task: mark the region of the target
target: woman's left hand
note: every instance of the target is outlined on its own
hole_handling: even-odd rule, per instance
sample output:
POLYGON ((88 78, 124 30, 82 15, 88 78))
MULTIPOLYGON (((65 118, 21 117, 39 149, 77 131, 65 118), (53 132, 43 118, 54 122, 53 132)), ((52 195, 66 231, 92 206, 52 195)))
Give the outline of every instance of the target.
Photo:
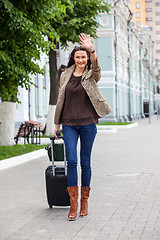
POLYGON ((84 48, 85 48, 90 52, 92 52, 94 50, 92 42, 91 43, 90 35, 87 36, 83 33, 82 32, 79 36, 80 42, 84 48))

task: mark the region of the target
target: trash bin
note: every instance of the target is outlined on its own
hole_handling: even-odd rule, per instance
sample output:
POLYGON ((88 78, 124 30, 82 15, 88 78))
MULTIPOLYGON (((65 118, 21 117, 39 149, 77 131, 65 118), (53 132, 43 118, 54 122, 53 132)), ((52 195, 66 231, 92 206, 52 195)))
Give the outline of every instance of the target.
POLYGON ((144 102, 143 105, 144 109, 144 113, 145 117, 149 117, 149 102, 144 102))

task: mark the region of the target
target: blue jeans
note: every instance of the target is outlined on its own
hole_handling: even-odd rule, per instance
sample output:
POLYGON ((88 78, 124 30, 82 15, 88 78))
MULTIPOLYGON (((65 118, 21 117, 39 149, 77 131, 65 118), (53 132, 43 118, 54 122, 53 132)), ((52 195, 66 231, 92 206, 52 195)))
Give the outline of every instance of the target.
POLYGON ((97 129, 96 124, 88 124, 90 125, 69 126, 63 126, 63 133, 65 146, 66 150, 67 164, 68 186, 77 186, 78 184, 77 163, 77 146, 78 138, 80 135, 80 154, 81 174, 81 185, 84 186, 90 187, 91 175, 91 153, 93 144, 97 131, 97 129))

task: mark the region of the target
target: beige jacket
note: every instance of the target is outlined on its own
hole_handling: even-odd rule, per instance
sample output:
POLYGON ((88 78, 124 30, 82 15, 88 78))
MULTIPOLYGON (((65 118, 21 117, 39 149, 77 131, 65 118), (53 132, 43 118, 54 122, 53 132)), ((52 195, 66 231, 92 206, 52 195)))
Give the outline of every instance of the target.
MULTIPOLYGON (((83 73, 81 83, 82 85, 89 97, 95 110, 99 116, 100 117, 102 117, 110 113, 112 110, 105 99, 100 92, 98 88, 97 83, 100 79, 101 77, 101 69, 97 58, 96 60, 92 61, 91 69, 89 70, 88 71, 87 67, 83 73)), ((72 65, 72 66, 68 68, 61 74, 60 81, 60 87, 59 94, 56 107, 54 121, 55 124, 60 124, 60 118, 65 98, 65 92, 66 86, 72 75, 75 69, 75 65, 72 65)))

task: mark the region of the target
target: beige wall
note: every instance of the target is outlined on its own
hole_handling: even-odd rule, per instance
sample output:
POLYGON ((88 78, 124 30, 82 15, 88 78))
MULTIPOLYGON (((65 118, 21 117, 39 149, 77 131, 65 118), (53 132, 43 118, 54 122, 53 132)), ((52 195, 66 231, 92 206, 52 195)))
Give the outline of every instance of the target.
POLYGON ((136 26, 140 31, 140 27, 137 27, 137 22, 140 22, 140 26, 146 25, 146 19, 145 4, 145 0, 131 0, 131 10, 133 13, 133 20, 135 24, 135 28, 136 26), (140 4, 140 8, 136 8, 136 3, 139 3, 140 4), (136 15, 138 13, 140 13, 140 18, 137 18, 136 15))
POLYGON ((146 0, 131 0, 130 3, 131 1, 130 7, 131 5, 131 10, 134 14, 133 15, 133 20, 135 24, 136 27, 140 30, 141 30, 140 27, 137 27, 137 22, 140 22, 140 26, 147 25, 150 29, 151 36, 154 42, 153 53, 154 56, 153 57, 160 60, 160 53, 157 53, 157 50, 160 51, 160 34, 158 34, 156 33, 158 32, 160 33, 160 0, 153 0, 150 2, 146 2, 146 0), (136 7, 136 3, 140 3, 140 7, 138 10, 136 7), (140 12, 140 18, 137 18, 136 15, 137 12, 140 12), (153 19, 150 21, 148 21, 145 19, 149 18, 153 19), (146 9, 151 9, 151 11, 146 11, 146 9), (159 6, 156 6, 156 3, 159 3, 159 6), (159 25, 155 23, 159 22, 159 25), (156 14, 159 12, 159 15, 156 14))

